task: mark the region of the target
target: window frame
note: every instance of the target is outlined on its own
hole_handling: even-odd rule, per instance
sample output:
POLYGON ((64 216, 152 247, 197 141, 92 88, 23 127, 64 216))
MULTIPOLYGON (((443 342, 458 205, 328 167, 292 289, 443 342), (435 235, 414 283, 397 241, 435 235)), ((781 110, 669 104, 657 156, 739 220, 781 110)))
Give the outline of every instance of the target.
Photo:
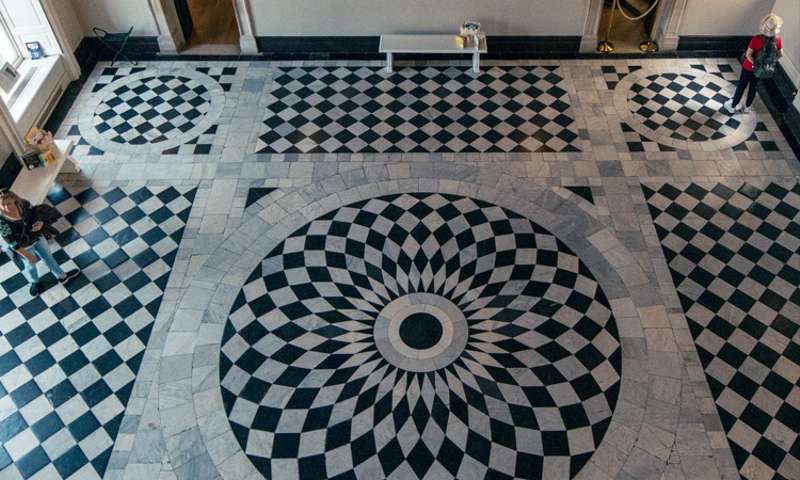
POLYGON ((17 40, 8 24, 6 6, 0 1, 0 35, 5 35, 8 39, 10 43, 14 48, 17 56, 12 60, 3 59, 1 56, 0 61, 8 61, 15 69, 19 67, 26 58, 17 40))

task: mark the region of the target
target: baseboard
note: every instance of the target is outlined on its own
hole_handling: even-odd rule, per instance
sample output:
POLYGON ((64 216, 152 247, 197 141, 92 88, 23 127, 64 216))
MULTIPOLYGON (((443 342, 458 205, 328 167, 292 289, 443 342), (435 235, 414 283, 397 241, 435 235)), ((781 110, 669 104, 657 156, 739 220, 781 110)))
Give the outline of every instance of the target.
MULTIPOLYGON (((115 52, 110 48, 105 45, 96 37, 84 37, 74 52, 83 73, 90 71, 98 61, 110 61, 114 58, 115 52)), ((158 37, 152 36, 131 36, 125 48, 125 54, 129 57, 135 60, 142 59, 154 59, 159 52, 158 37)))
POLYGON ((759 94, 796 156, 800 160, 800 113, 792 103, 798 91, 782 64, 778 64, 775 76, 768 80, 759 82, 759 94))
POLYGON ((679 36, 677 51, 680 54, 696 54, 703 57, 710 56, 737 56, 745 51, 752 36, 715 36, 693 35, 679 36))
MULTIPOLYGON (((384 55, 378 54, 379 36, 344 36, 328 37, 306 36, 257 36, 256 41, 259 52, 268 60, 359 60, 382 59, 384 55)), ((493 59, 542 58, 559 58, 574 57, 579 51, 581 37, 577 36, 488 36, 489 52, 484 58, 493 59)), ((463 59, 463 55, 404 55, 396 55, 396 59, 463 59)))
MULTIPOLYGON (((654 58, 719 57, 737 56, 745 49, 750 37, 744 36, 681 36, 676 51, 653 54, 600 54, 588 52, 580 53, 581 36, 493 36, 489 35, 489 52, 484 59, 535 59, 654 58)), ((226 60, 378 60, 384 57, 378 53, 379 36, 255 36, 259 56, 224 56, 213 59, 226 60)), ((112 60, 114 52, 100 43, 96 37, 85 37, 75 51, 76 58, 83 71, 90 71, 97 61, 112 60)), ((126 50, 132 58, 145 60, 179 60, 183 58, 175 55, 160 55, 157 37, 131 37, 126 50)), ((418 56, 410 55, 398 55, 397 59, 461 59, 461 55, 418 56)))

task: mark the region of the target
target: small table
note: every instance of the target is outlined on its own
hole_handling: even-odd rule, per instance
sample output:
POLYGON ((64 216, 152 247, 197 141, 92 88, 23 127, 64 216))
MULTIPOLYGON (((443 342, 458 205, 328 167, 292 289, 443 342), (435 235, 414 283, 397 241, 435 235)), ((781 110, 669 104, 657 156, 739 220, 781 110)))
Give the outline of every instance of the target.
POLYGON ((379 53, 385 53, 387 60, 386 71, 390 73, 393 71, 393 57, 395 53, 436 54, 472 54, 472 68, 475 73, 480 73, 480 55, 488 52, 486 37, 482 38, 478 48, 472 47, 459 48, 455 39, 455 35, 409 35, 381 35, 380 40, 379 53))
POLYGON ((45 166, 29 170, 23 166, 11 188, 14 193, 27 200, 33 205, 38 205, 43 203, 49 191, 54 184, 59 173, 80 173, 80 167, 76 160, 69 154, 74 144, 74 140, 55 140, 56 154, 56 159, 45 166))

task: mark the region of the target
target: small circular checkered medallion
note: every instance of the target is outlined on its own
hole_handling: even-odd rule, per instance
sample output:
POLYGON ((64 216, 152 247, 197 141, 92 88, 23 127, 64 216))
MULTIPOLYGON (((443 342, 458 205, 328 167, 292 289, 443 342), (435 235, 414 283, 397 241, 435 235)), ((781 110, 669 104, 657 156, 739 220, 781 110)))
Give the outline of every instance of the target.
POLYGON ((730 97, 724 90, 724 85, 708 75, 701 78, 690 74, 663 73, 645 76, 631 86, 628 96, 630 107, 636 119, 659 136, 667 136, 679 140, 697 142, 722 139, 736 131, 741 123, 738 115, 730 115, 723 109, 723 105, 730 97))
POLYGON ((115 143, 137 145, 160 143, 182 135, 192 129, 209 111, 211 105, 209 92, 206 86, 194 79, 173 75, 162 75, 146 77, 132 81, 115 89, 99 105, 94 114, 93 121, 94 128, 103 137, 115 143))
POLYGON ((420 193, 379 197, 339 208, 298 229, 271 251, 249 277, 232 308, 223 336, 220 366, 222 396, 233 433, 254 465, 266 478, 573 478, 596 450, 607 429, 619 394, 621 361, 618 331, 607 300, 588 268, 566 245, 534 222, 502 207, 460 196, 420 193))

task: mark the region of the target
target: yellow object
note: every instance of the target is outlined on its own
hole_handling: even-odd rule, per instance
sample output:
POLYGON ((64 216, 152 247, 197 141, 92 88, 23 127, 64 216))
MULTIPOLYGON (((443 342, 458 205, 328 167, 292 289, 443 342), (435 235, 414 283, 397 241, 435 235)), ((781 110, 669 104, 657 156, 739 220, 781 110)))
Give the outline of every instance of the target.
POLYGON ((597 51, 601 53, 612 53, 614 50, 614 46, 612 42, 605 40, 607 41, 602 41, 598 43, 597 51))
POLYGON ((56 157, 55 153, 52 148, 50 148, 46 151, 41 153, 40 155, 40 159, 46 164, 50 164, 50 163, 55 161, 56 157))
POLYGON ((651 40, 647 40, 640 43, 639 48, 642 52, 649 53, 653 53, 658 52, 659 48, 656 42, 651 40))
POLYGON ((25 136, 25 140, 27 144, 34 148, 40 153, 44 153, 49 151, 52 149, 54 142, 53 135, 49 132, 33 126, 25 136))
POLYGON ((465 46, 465 38, 462 36, 458 35, 456 36, 455 37, 455 42, 457 46, 457 47, 463 49, 465 46))

